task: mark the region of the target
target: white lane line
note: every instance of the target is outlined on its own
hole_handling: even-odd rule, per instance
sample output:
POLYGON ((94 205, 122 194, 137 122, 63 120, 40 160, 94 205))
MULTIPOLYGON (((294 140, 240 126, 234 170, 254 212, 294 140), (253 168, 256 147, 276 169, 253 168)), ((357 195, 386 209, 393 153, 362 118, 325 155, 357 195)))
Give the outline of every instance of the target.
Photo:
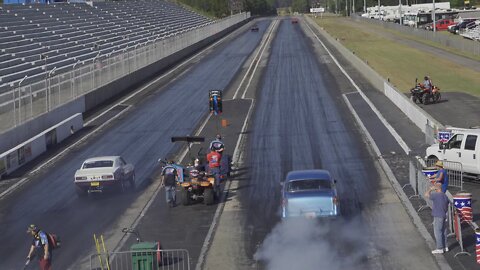
POLYGON ((349 92, 342 94, 345 95, 358 94, 360 93, 357 91, 351 91, 353 92, 349 92))
MULTIPOLYGON (((223 208, 226 202, 226 197, 228 193, 229 188, 232 182, 229 178, 228 183, 228 188, 224 189, 221 202, 218 205, 215 214, 204 242, 196 265, 195 270, 201 270, 207 254, 212 238, 215 229, 219 221, 220 216, 223 210, 223 208)), ((248 123, 250 117, 254 107, 255 102, 254 99, 250 99, 251 103, 238 138, 234 151, 232 159, 232 163, 237 163, 239 156, 240 146, 243 140, 248 123)))
MULTIPOLYGON (((222 194, 222 200, 218 205, 213 219, 201 249, 199 257, 196 265, 195 270, 201 270, 203 265, 212 240, 213 234, 219 222, 220 216, 223 211, 226 202, 226 198, 232 182, 229 178, 227 185, 222 194)), ((242 95, 242 99, 249 100, 251 101, 251 103, 239 135, 233 154, 232 161, 234 164, 238 163, 240 157, 240 153, 241 145, 244 139, 246 129, 247 129, 249 120, 251 116, 255 104, 255 100, 250 98, 246 99, 244 97, 252 78, 254 75, 259 61, 257 61, 257 64, 251 75, 248 85, 246 86, 244 94, 242 95)), ((276 21, 270 27, 269 38, 278 22, 278 20, 274 20, 276 21)), ((263 55, 264 49, 260 55, 260 60, 263 55)), ((267 38, 267 42, 272 39, 267 38)), ((266 43, 264 48, 267 48, 266 43)), ((244 78, 246 78, 248 71, 247 73, 244 78)))
MULTIPOLYGON (((120 101, 113 105, 105 111, 96 116, 83 124, 88 125, 112 110, 114 108, 119 105, 125 105, 123 103, 142 92, 155 83, 160 80, 164 78, 181 67, 185 65, 206 51, 210 49, 230 36, 231 35, 227 35, 199 52, 178 65, 174 68, 138 90, 134 92, 120 101)), ((28 176, 23 178, 16 183, 0 194, 0 199, 6 195, 12 192, 16 189, 21 186, 30 178, 27 177, 36 172, 52 161, 57 158, 68 150, 72 148, 85 138, 90 137, 90 133, 60 153, 45 162, 41 164, 28 174, 28 176)), ((93 133, 125 112, 129 109, 127 108, 121 112, 107 121, 92 132, 93 133)))
POLYGON ((221 42, 225 39, 231 35, 227 35, 221 39, 204 49, 199 52, 178 65, 173 69, 164 74, 153 81, 152 81, 138 90, 134 92, 120 101, 113 105, 107 110, 103 112, 86 123, 86 125, 87 125, 102 116, 115 107, 127 101, 133 97, 147 89, 149 87, 177 70, 181 67, 187 64, 195 58, 202 54, 206 51, 217 45, 217 44, 221 42))
MULTIPOLYGON (((131 224, 130 228, 136 228, 138 225, 141 219, 146 213, 149 209, 154 200, 158 195, 161 189, 163 182, 163 180, 161 180, 155 191, 145 206, 137 217, 135 221, 131 224)), ((126 242, 128 239, 127 234, 124 234, 114 249, 115 250, 117 250, 124 246, 126 242)), ((211 117, 211 114, 209 114, 205 121, 204 121, 195 134, 195 136, 198 136, 204 128, 208 122, 211 117)), ((204 52, 225 39, 231 35, 229 34, 223 38, 201 51, 202 52, 204 52)), ((188 149, 184 150, 179 158, 179 160, 183 160, 188 152, 188 149)), ((189 61, 193 58, 199 55, 201 53, 199 53, 194 56, 188 59, 187 61, 189 61)), ((239 31, 238 29, 234 32, 239 31)), ((217 210, 218 212, 218 207, 217 210)))
MULTIPOLYGON (((195 134, 195 136, 199 136, 200 134, 203 130, 210 119, 212 115, 211 113, 210 113, 199 128, 195 134)), ((178 159, 180 164, 181 163, 182 163, 189 150, 187 146, 181 154, 178 159)))
POLYGON ((391 134, 397 141, 406 154, 409 154, 411 150, 402 138, 390 124, 386 120, 374 105, 353 80, 339 63, 337 60, 325 45, 319 38, 312 29, 307 22, 306 25, 318 41, 327 52, 337 66, 359 93, 372 110, 389 131, 391 134))
POLYGON ((268 37, 264 39, 263 38, 259 48, 259 49, 252 60, 246 73, 245 74, 236 90, 234 95, 232 99, 236 99, 238 94, 238 93, 242 87, 243 84, 255 62, 257 58, 260 53, 264 43, 266 43, 268 39, 268 37))
POLYGON ((268 34, 268 36, 261 53, 258 59, 257 59, 255 67, 252 73, 252 76, 250 76, 248 83, 245 88, 245 90, 242 96, 242 99, 245 99, 247 93, 250 85, 253 79, 255 73, 260 63, 260 61, 265 51, 268 46, 267 46, 271 40, 272 36, 273 36, 273 32, 276 27, 278 23, 278 20, 275 20, 268 34))
MULTIPOLYGON (((389 166, 382 156, 380 151, 373 138, 365 126, 363 122, 351 104, 346 95, 342 95, 343 98, 349 109, 353 115, 357 123, 360 127, 363 133, 369 142, 372 149, 376 154, 382 168, 399 198, 402 202, 413 221, 419 232, 425 240, 427 244, 431 247, 435 247, 435 242, 423 223, 420 218, 417 212, 404 192, 397 179, 389 166)), ((435 259, 440 268, 446 270, 451 268, 448 264, 443 256, 434 256, 435 259)))
POLYGON ((8 194, 12 192, 16 189, 24 184, 29 178, 29 177, 61 156, 89 138, 99 130, 129 110, 130 106, 129 106, 123 110, 113 117, 108 120, 80 139, 66 148, 56 155, 39 165, 34 169, 27 174, 27 177, 23 178, 16 183, 0 194, 0 198, 1 198, 8 194))

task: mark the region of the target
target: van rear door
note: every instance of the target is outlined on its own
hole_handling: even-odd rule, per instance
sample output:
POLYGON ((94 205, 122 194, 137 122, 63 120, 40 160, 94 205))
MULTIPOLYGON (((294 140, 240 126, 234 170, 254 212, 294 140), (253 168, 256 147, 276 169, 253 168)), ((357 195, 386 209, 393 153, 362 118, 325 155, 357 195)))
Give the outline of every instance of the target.
POLYGON ((479 135, 469 134, 466 137, 465 142, 463 148, 462 158, 461 158, 463 165, 463 169, 465 172, 479 174, 479 164, 478 155, 480 151, 479 146, 480 148, 480 142, 478 136, 479 135))

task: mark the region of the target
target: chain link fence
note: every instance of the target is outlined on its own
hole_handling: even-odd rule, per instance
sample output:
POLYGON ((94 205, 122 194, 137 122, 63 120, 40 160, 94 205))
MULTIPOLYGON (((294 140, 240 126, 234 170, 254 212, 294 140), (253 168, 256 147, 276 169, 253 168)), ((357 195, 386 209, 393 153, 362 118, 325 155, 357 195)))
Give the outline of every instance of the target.
POLYGON ((13 84, 10 91, 0 94, 0 133, 12 128, 77 98, 87 93, 149 65, 165 58, 249 18, 251 13, 240 13, 204 26, 189 31, 173 34, 167 37, 158 37, 137 45, 105 54, 99 54, 91 60, 79 61, 66 69, 62 67, 62 72, 55 69, 45 71, 44 79, 30 84, 21 84, 27 77, 13 84))

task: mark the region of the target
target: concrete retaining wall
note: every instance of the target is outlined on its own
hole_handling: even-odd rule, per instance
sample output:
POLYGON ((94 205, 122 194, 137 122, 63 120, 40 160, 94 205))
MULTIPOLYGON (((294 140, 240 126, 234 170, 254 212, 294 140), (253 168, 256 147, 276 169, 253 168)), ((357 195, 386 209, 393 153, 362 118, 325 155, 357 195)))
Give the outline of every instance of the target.
POLYGON ((73 133, 71 132, 83 128, 83 117, 81 113, 77 113, 46 130, 5 152, 0 155, 0 176, 10 173, 19 168, 43 153, 51 146, 61 142, 73 133))
POLYGON ((415 125, 421 129, 423 133, 428 133, 431 129, 436 130, 442 127, 442 124, 437 121, 431 116, 419 107, 412 102, 407 96, 400 92, 391 85, 385 81, 384 86, 384 94, 405 114, 415 125))
POLYGON ((81 113, 85 111, 85 101, 84 97, 79 97, 79 98, 64 105, 56 108, 49 112, 41 115, 7 131, 0 136, 0 153, 4 152, 16 146, 49 128, 59 123, 69 117, 77 113, 81 113))

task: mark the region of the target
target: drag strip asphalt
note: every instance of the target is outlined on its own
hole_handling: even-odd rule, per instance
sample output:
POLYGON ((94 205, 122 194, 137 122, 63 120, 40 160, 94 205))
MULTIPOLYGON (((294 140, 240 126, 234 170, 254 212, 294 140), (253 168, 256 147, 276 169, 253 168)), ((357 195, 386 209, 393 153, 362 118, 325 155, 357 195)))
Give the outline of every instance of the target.
MULTIPOLYGON (((28 251, 29 236, 25 234, 25 227, 34 222, 46 230, 54 232, 62 237, 62 248, 56 252, 54 267, 60 269, 82 269, 88 263, 85 259, 94 249, 93 234, 103 234, 107 240, 107 249, 112 250, 123 234, 120 231, 123 224, 132 224, 137 217, 138 212, 131 208, 133 203, 142 207, 149 200, 141 192, 159 184, 158 180, 151 177, 158 166, 155 161, 160 157, 165 157, 181 148, 169 142, 171 136, 193 134, 194 130, 206 116, 208 89, 225 89, 260 41, 261 35, 251 33, 247 28, 243 28, 244 32, 238 35, 233 42, 221 45, 195 65, 191 69, 158 92, 150 94, 147 100, 132 106, 128 114, 122 115, 103 128, 101 132, 74 148, 46 171, 36 174, 34 180, 27 183, 12 196, 4 198, 0 207, 0 227, 2 228, 0 253, 2 269, 20 268, 28 251), (123 194, 107 194, 79 200, 74 193, 73 174, 84 159, 100 155, 121 155, 136 166, 137 191, 123 194), (11 247, 17 247, 25 242, 25 249, 11 247), (131 219, 129 223, 124 219, 131 219)), ((160 228, 173 233, 178 242, 170 244, 166 240, 166 247, 179 245, 190 250, 199 249, 202 243, 214 212, 212 208, 177 208, 173 214, 168 208, 161 207, 157 215, 150 217, 164 222, 160 228), (189 232, 176 229, 181 224, 187 224, 196 229, 189 232)), ((267 23, 259 22, 260 27, 265 29, 267 23)))
POLYGON ((330 73, 330 69, 335 68, 332 62, 319 62, 313 51, 321 49, 314 47, 313 37, 305 34, 299 26, 283 19, 270 51, 270 55, 257 96, 256 108, 248 134, 247 158, 244 168, 245 174, 237 181, 243 219, 241 226, 247 248, 247 255, 259 268, 276 269, 312 269, 312 265, 323 265, 333 269, 433 269, 437 267, 428 247, 412 223, 401 202, 375 159, 344 102, 337 81, 343 79, 330 73), (288 222, 279 222, 280 194, 280 183, 289 170, 319 168, 328 169, 338 181, 337 186, 340 196, 341 207, 344 218, 326 232, 322 226, 301 225, 292 227, 288 222), (335 235, 334 243, 326 241, 325 233, 335 235))

